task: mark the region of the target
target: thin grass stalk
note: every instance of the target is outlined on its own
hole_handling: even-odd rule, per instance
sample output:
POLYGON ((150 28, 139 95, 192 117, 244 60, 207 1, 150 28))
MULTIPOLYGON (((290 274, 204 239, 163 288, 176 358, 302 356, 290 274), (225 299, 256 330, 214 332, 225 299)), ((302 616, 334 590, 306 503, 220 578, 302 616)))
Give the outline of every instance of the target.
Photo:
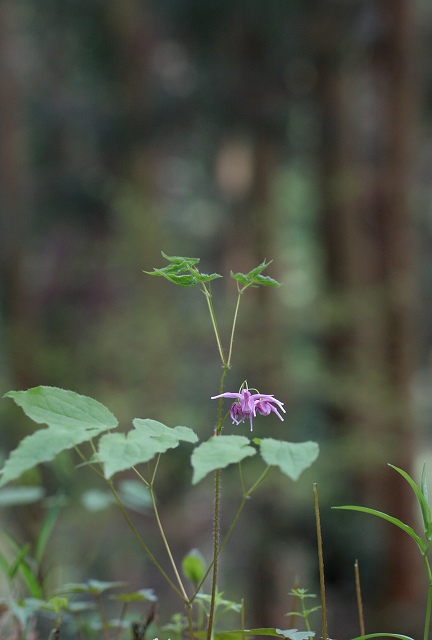
POLYGON ((322 620, 322 636, 323 640, 327 640, 327 629, 326 606, 325 586, 324 567, 322 543, 322 539, 320 517, 317 484, 314 482, 313 487, 315 516, 317 533, 318 555, 319 567, 320 589, 321 608, 322 620))
POLYGON ((365 629, 363 609, 363 604, 362 599, 360 577, 358 560, 356 560, 354 566, 355 572, 355 576, 356 592, 359 621, 360 634, 361 636, 365 635, 365 629))

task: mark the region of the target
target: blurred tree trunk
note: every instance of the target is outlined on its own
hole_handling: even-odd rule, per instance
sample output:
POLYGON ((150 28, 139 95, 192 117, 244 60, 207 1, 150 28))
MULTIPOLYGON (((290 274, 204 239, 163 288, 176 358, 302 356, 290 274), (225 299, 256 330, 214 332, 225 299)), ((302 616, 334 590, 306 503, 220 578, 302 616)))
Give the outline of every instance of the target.
MULTIPOLYGON (((330 289, 343 306, 345 321, 343 332, 337 331, 329 341, 330 358, 340 375, 341 397, 336 401, 338 422, 352 426, 354 440, 371 456, 369 468, 357 460, 357 480, 363 503, 373 506, 411 524, 413 520, 413 495, 407 484, 394 472, 383 465, 388 461, 411 473, 413 458, 413 427, 410 398, 414 349, 413 315, 415 302, 415 289, 413 285, 413 233, 410 212, 412 118, 415 92, 412 64, 413 50, 413 3, 409 0, 381 0, 374 8, 375 39, 370 41, 366 62, 357 63, 353 74, 343 65, 332 47, 319 56, 320 97, 323 128, 322 157, 324 231, 328 250, 328 272, 330 289)), ((385 530, 387 558, 384 591, 387 605, 393 606, 418 601, 417 551, 409 538, 394 526, 385 530)), ((393 610, 386 621, 395 622, 393 610)))
POLYGON ((6 317, 5 327, 8 333, 7 341, 9 345, 8 372, 11 382, 19 388, 26 388, 34 382, 32 374, 32 356, 33 316, 23 282, 23 257, 30 215, 29 178, 26 160, 26 134, 24 114, 25 102, 23 60, 19 45, 20 13, 19 4, 6 1, 0 4, 0 82, 1 86, 0 109, 0 204, 1 208, 0 229, 0 271, 2 298, 2 303, 6 317))

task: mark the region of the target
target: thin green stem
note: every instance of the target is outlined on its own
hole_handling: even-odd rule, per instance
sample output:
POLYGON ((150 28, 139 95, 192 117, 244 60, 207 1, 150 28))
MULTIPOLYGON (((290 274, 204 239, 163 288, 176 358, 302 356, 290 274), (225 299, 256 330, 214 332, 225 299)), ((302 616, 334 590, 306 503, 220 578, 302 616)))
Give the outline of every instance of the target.
POLYGON ((308 616, 308 612, 305 605, 305 600, 304 596, 302 597, 301 598, 301 603, 303 616, 305 623, 305 624, 307 631, 311 631, 310 622, 309 624, 308 616))
POLYGON ((425 621, 424 636, 424 640, 428 640, 430 626, 432 606, 432 573, 430 565, 426 555, 422 555, 424 560, 428 578, 428 591, 427 600, 425 621))
POLYGON ((228 367, 230 366, 233 346, 235 329, 237 320, 239 307, 241 296, 241 291, 239 290, 235 309, 232 327, 229 346, 229 350, 227 362, 228 367))
MULTIPOLYGON (((100 477, 105 479, 103 472, 99 469, 92 463, 90 462, 78 446, 76 445, 74 448, 78 455, 85 464, 100 477)), ((94 450, 94 445, 93 448, 94 450)))
POLYGON ((183 601, 188 602, 188 599, 176 586, 163 569, 141 537, 135 526, 131 520, 120 499, 111 481, 109 479, 108 485, 126 521, 139 544, 167 582, 183 601))
POLYGON ((215 314, 213 306, 212 297, 211 293, 203 283, 203 292, 206 298, 210 314, 211 320, 215 335, 219 352, 223 366, 226 368, 227 364, 224 354, 220 336, 215 314))
POLYGON ((167 539, 162 525, 157 507, 152 484, 150 484, 149 488, 153 509, 156 519, 159 530, 172 567, 181 591, 183 596, 183 600, 187 603, 189 602, 189 599, 180 576, 175 562, 167 539))
MULTIPOLYGON (((239 462, 241 479, 243 490, 243 496, 235 515, 223 539, 218 548, 218 557, 229 540, 242 511, 247 500, 255 489, 262 483, 272 469, 272 467, 267 467, 255 483, 251 487, 248 491, 245 488, 241 470, 241 466, 239 462)), ((201 580, 198 584, 194 593, 190 600, 192 603, 213 567, 213 560, 201 580)))
POLYGON ((194 638, 193 620, 192 615, 192 607, 190 602, 188 602, 187 604, 186 602, 187 610, 187 615, 189 627, 189 632, 190 640, 193 640, 194 638))
POLYGON ((118 624, 114 640, 119 640, 122 630, 123 622, 125 618, 129 603, 125 602, 123 605, 121 612, 119 617, 118 624))
POLYGON ((101 599, 99 594, 95 594, 94 596, 97 606, 101 620, 103 632, 104 634, 105 640, 110 640, 110 635, 104 608, 103 603, 101 599))
POLYGON ((252 486, 246 493, 246 497, 248 497, 260 486, 273 470, 275 468, 271 466, 267 466, 255 483, 252 486))
MULTIPOLYGON (((222 417, 223 402, 223 398, 219 398, 218 406, 217 419, 217 426, 215 431, 215 435, 220 435, 223 427, 224 421, 222 417)), ((225 379, 229 369, 227 365, 224 365, 224 367, 220 382, 219 391, 220 396, 223 392, 225 379)))

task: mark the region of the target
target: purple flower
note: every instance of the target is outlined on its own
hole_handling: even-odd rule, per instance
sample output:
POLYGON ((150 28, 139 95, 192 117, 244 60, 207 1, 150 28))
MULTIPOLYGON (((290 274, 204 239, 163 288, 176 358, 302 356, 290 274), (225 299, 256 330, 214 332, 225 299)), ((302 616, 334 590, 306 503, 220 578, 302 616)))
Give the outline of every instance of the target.
POLYGON ((251 432, 253 427, 253 420, 257 412, 262 415, 266 416, 273 412, 283 421, 284 419, 279 412, 278 408, 283 412, 285 412, 282 402, 278 400, 271 395, 257 393, 253 394, 246 388, 237 393, 228 392, 210 398, 215 399, 223 397, 230 398, 236 398, 230 409, 230 415, 233 423, 237 425, 243 422, 247 417, 250 420, 251 432))

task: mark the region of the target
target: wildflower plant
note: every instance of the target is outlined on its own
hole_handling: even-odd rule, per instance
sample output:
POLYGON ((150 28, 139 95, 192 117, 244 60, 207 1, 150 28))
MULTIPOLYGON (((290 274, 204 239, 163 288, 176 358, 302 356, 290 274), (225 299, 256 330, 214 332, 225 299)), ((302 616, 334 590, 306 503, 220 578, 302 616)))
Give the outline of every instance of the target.
MULTIPOLYGON (((224 348, 215 313, 211 284, 222 275, 202 273, 198 267, 199 259, 161 254, 169 264, 145 273, 163 278, 182 288, 196 288, 204 294, 222 368, 217 393, 211 398, 218 401, 215 424, 209 427, 209 437, 200 442, 192 429, 185 426, 170 427, 150 418, 136 418, 132 420, 132 428, 126 433, 117 430, 118 422, 110 410, 95 399, 55 387, 39 386, 31 389, 7 392, 5 397, 13 400, 35 423, 45 426, 24 438, 6 460, 0 475, 0 487, 15 481, 24 473, 40 463, 50 462, 63 451, 74 449, 81 464, 91 468, 107 485, 124 518, 142 550, 156 567, 183 604, 188 635, 192 639, 197 634, 202 638, 203 626, 207 640, 214 638, 217 610, 243 610, 222 598, 218 586, 218 569, 220 556, 248 499, 276 467, 294 482, 318 457, 318 445, 314 442, 290 442, 269 438, 252 438, 236 433, 225 433, 225 424, 229 415, 235 426, 248 421, 251 431, 255 423, 273 414, 283 422, 284 404, 271 394, 261 393, 244 382, 239 391, 225 391, 226 379, 231 367, 234 339, 241 300, 248 288, 262 286, 276 288, 280 286, 277 281, 263 273, 270 263, 265 261, 247 273, 230 273, 238 291, 227 349, 224 348), (180 446, 191 447, 192 484, 196 484, 214 473, 214 507, 211 557, 207 563, 196 549, 182 562, 175 558, 160 515, 155 492, 158 471, 163 461, 163 454, 180 446), (151 504, 170 568, 166 571, 130 517, 116 476, 125 471, 132 471, 148 492, 151 504), (238 465, 241 496, 238 508, 231 523, 225 532, 220 532, 221 488, 221 473, 229 465, 238 465), (251 486, 246 486, 242 469, 246 459, 259 454, 265 466, 251 486), (203 593, 203 584, 210 577, 210 593, 203 593), (234 400, 229 410, 224 412, 224 399, 234 400)), ((243 611, 241 629, 229 632, 234 639, 249 635, 272 635, 300 640, 313 636, 311 631, 270 629, 245 630, 243 611)), ((110 623, 103 614, 101 618, 101 632, 105 640, 110 639, 110 623)), ((81 585, 69 585, 69 593, 77 593, 81 585)), ((143 630, 136 626, 134 633, 138 636, 143 630)), ((62 596, 68 595, 67 587, 61 591, 62 596)), ((119 638, 118 626, 113 637, 119 638)))

